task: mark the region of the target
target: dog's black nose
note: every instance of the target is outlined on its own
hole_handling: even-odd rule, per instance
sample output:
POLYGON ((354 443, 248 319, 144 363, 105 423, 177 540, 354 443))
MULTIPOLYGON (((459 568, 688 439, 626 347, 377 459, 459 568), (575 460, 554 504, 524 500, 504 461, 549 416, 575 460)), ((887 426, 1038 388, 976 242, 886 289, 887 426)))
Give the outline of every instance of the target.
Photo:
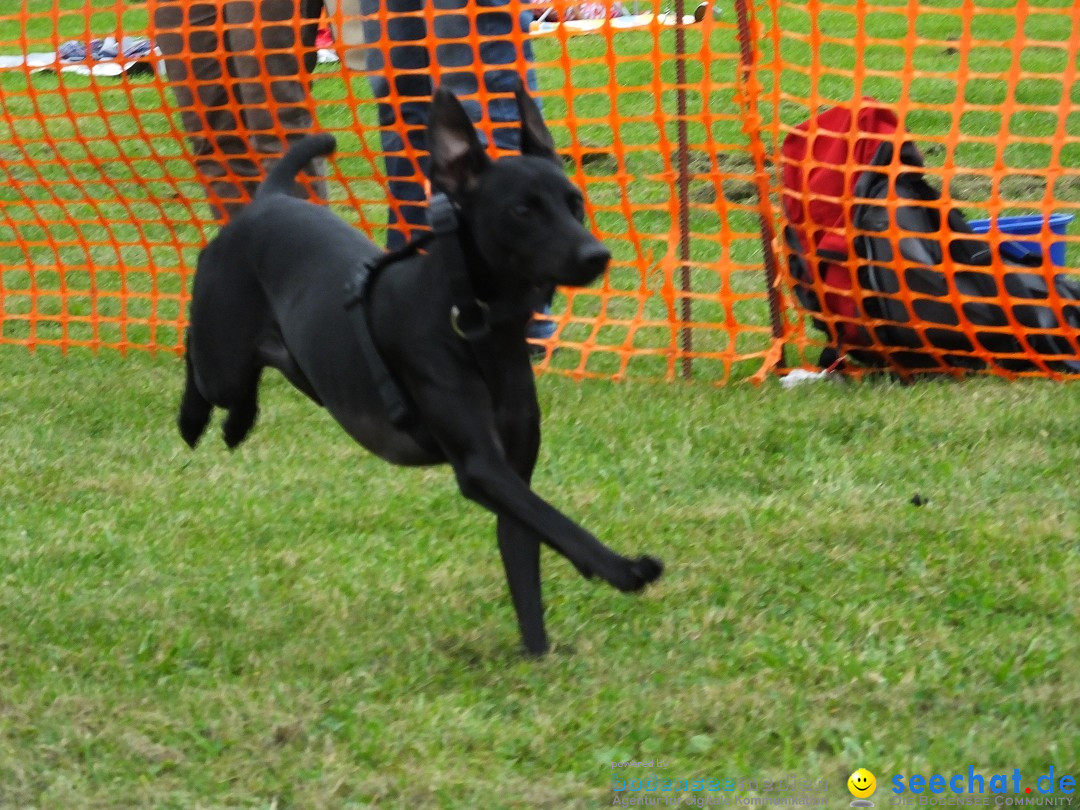
POLYGON ((594 276, 602 274, 606 269, 611 258, 610 251, 599 242, 594 242, 589 244, 582 245, 577 252, 577 261, 580 268, 594 276))

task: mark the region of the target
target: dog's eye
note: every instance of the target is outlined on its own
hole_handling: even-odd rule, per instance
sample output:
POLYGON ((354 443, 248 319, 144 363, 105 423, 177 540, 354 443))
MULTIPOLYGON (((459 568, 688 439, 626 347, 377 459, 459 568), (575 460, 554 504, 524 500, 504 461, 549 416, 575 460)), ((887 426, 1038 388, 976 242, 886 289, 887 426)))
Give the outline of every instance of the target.
POLYGON ((583 199, 580 195, 572 195, 568 200, 569 208, 573 216, 579 221, 584 221, 585 217, 585 211, 583 199))
POLYGON ((531 207, 525 203, 518 203, 512 207, 511 212, 515 217, 523 219, 529 218, 532 211, 531 207))

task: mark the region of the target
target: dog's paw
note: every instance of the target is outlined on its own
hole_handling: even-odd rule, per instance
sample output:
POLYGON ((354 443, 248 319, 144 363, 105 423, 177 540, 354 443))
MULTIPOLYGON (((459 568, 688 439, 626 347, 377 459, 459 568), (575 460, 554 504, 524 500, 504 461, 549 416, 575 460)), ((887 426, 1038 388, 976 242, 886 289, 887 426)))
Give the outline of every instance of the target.
POLYGON ((644 555, 636 559, 626 561, 625 567, 619 579, 612 582, 619 590, 630 593, 640 591, 647 585, 659 578, 663 571, 663 562, 649 555, 644 555))
POLYGON ((531 649, 523 643, 520 649, 520 654, 527 660, 539 661, 545 658, 556 657, 569 657, 577 654, 577 649, 573 644, 562 642, 554 645, 550 645, 545 641, 543 648, 531 649))
POLYGON ((655 581, 662 575, 664 568, 662 561, 649 555, 643 555, 633 562, 634 568, 641 580, 642 587, 655 581))
POLYGON ((227 424, 222 431, 222 437, 224 442, 229 450, 235 450, 243 441, 246 437, 247 431, 234 428, 231 429, 227 424))
POLYGON ((198 443, 204 430, 206 425, 206 421, 193 421, 182 416, 177 419, 177 425, 182 438, 189 448, 194 449, 198 443))
POLYGON ((527 659, 541 659, 547 656, 552 651, 547 641, 545 640, 542 645, 535 645, 531 646, 527 644, 523 643, 519 649, 522 656, 527 659))
POLYGON ((228 417, 224 422, 222 428, 222 437, 229 450, 233 450, 245 440, 254 425, 258 411, 252 407, 251 409, 235 409, 230 411, 228 417))

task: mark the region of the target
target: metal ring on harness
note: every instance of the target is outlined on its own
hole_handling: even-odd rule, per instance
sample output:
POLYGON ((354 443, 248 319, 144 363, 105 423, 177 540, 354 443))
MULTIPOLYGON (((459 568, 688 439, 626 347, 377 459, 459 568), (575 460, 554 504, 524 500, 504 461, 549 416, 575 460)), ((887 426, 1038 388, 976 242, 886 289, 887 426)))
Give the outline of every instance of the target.
POLYGON ((461 311, 457 305, 451 306, 450 318, 452 329, 460 338, 471 341, 487 336, 490 332, 490 307, 484 301, 475 300, 475 304, 479 312, 479 324, 475 327, 462 327, 460 321, 461 311))

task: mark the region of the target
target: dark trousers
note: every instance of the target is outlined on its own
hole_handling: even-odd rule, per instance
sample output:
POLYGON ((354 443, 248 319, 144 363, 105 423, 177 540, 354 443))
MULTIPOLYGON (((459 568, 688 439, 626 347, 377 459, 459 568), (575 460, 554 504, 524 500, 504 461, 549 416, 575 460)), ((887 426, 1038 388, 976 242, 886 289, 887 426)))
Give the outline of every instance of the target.
MULTIPOLYGON (((314 42, 323 0, 159 0, 154 16, 156 42, 164 57, 165 69, 178 104, 184 129, 188 133, 198 174, 206 188, 215 219, 223 221, 249 201, 258 183, 289 143, 314 130, 314 123, 308 99, 308 80, 316 58, 314 42), (258 42, 269 51, 261 57, 252 54, 258 42), (185 43, 183 25, 189 27, 185 43)), ((327 198, 322 162, 309 167, 305 195, 327 198)))
MULTIPOLYGON (((387 242, 390 249, 400 248, 417 230, 427 229, 424 178, 428 171, 426 132, 429 105, 433 90, 432 58, 436 63, 440 83, 460 96, 476 95, 482 79, 484 92, 501 96, 488 102, 487 117, 492 123, 494 144, 501 149, 518 150, 520 143, 517 106, 512 94, 517 82, 523 78, 516 65, 519 51, 530 64, 534 56, 526 34, 527 24, 508 13, 508 0, 361 0, 370 84, 376 101, 391 202, 387 242), (431 3, 434 21, 433 36, 437 41, 432 54, 424 41, 428 32, 427 15, 405 16, 411 12, 423 12, 426 1, 431 3), (468 5, 478 8, 475 18, 447 12, 463 9, 468 5), (494 38, 481 43, 477 53, 468 39, 473 35, 494 38), (377 15, 385 3, 388 30, 384 33, 377 15), (389 41, 390 65, 386 64, 378 42, 389 41)), ((472 121, 482 120, 481 103, 475 99, 462 100, 472 121)), ((536 88, 535 73, 529 68, 524 78, 531 91, 536 88)))

